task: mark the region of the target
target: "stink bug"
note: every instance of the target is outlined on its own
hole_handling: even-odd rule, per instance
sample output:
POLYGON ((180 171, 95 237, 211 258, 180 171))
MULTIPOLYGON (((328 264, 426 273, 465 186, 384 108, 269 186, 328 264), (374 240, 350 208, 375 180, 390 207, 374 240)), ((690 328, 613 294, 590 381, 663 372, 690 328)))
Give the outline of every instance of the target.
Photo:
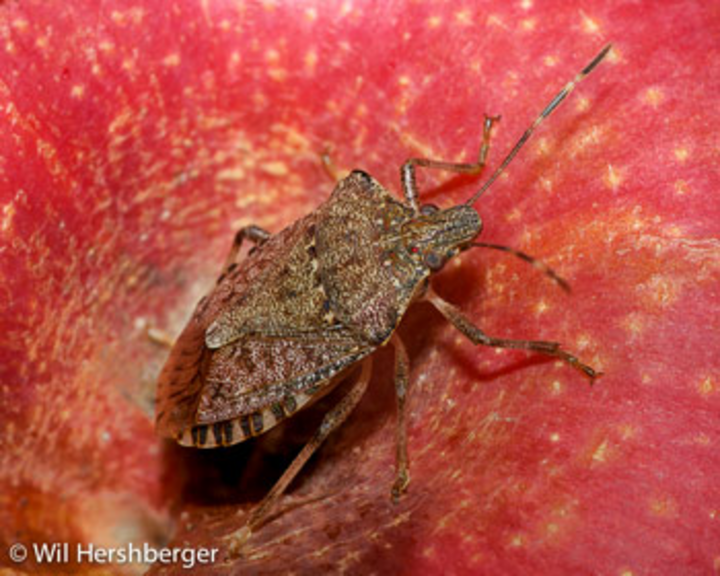
POLYGON ((339 182, 329 199, 316 210, 274 235, 253 225, 239 230, 214 290, 200 301, 187 326, 178 338, 159 377, 156 420, 158 432, 186 446, 206 448, 233 445, 264 433, 331 390, 360 364, 359 376, 341 401, 324 416, 323 423, 261 503, 249 515, 243 528, 229 538, 234 550, 262 523, 282 493, 325 438, 347 418, 364 394, 371 374, 372 353, 380 346, 391 345, 395 353, 395 387, 398 407, 396 476, 390 493, 395 501, 408 486, 406 410, 409 364, 405 347, 395 330, 411 303, 425 299, 474 344, 534 351, 561 359, 593 381, 600 374, 554 342, 501 339, 488 336, 454 306, 433 292, 429 278, 449 260, 474 246, 505 250, 534 264, 567 289, 567 285, 548 268, 523 253, 501 246, 476 241, 483 224, 473 205, 505 169, 538 126, 610 51, 609 44, 556 95, 519 140, 485 184, 465 203, 445 209, 419 204, 415 168, 419 167, 479 175, 485 166, 492 126, 497 118, 486 117, 478 162, 461 164, 418 158, 407 160, 400 169, 405 202, 400 202, 368 174, 357 169, 339 182), (242 263, 238 261, 239 249, 246 239, 255 244, 242 263))

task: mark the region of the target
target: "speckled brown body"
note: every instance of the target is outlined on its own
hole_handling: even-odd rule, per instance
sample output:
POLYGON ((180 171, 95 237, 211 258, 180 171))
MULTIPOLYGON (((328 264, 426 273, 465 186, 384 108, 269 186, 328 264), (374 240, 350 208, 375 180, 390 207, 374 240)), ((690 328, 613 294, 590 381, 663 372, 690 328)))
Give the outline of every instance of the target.
MULTIPOLYGON (((318 209, 253 249, 241 265, 230 265, 211 294, 201 300, 185 330, 178 339, 161 374, 158 389, 157 426, 161 434, 179 439, 180 444, 207 447, 234 444, 266 431, 328 389, 344 371, 390 338, 397 324, 431 272, 422 259, 421 247, 430 217, 418 214, 410 207, 392 198, 382 186, 364 172, 356 171, 340 182, 331 197, 318 209)), ((468 207, 469 214, 456 227, 464 240, 470 240, 480 231, 480 221, 473 209, 468 207)))

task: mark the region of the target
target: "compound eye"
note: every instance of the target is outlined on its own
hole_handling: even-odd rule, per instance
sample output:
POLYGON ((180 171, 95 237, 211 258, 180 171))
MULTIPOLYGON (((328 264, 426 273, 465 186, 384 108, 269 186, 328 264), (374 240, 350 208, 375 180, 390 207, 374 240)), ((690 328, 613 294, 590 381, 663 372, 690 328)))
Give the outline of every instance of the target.
POLYGON ((431 270, 435 272, 439 271, 444 265, 446 261, 446 259, 436 252, 430 251, 424 255, 424 264, 431 270))
POLYGON ((432 204, 425 204, 420 207, 420 213, 423 215, 427 216, 435 213, 439 211, 439 209, 436 205, 432 204))

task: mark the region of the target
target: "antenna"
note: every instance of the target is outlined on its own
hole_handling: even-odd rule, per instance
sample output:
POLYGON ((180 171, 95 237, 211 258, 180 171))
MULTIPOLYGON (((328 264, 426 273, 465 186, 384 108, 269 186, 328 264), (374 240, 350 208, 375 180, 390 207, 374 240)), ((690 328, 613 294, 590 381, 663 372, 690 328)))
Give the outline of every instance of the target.
POLYGON ((503 161, 499 167, 488 180, 466 203, 468 205, 473 205, 480 197, 494 182, 511 162, 533 133, 543 120, 549 116, 570 93, 603 59, 612 48, 612 44, 607 44, 584 69, 580 72, 556 95, 525 132, 512 149, 503 161))

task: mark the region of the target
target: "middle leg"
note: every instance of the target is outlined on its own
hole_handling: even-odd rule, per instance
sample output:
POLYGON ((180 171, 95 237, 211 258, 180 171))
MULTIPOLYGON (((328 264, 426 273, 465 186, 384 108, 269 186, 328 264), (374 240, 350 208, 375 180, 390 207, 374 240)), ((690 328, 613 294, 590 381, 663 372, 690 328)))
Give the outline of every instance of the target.
POLYGON ((393 334, 391 341, 395 355, 395 387, 397 403, 396 440, 396 477, 391 490, 391 499, 396 503, 409 484, 410 478, 408 467, 407 434, 407 395, 409 380, 409 362, 406 349, 398 334, 393 334))
POLYGON ((467 318, 454 306, 443 299, 434 292, 430 287, 426 293, 426 297, 440 313, 475 344, 496 347, 530 350, 561 359, 589 378, 591 385, 602 373, 581 362, 578 358, 561 348, 559 343, 546 341, 534 341, 503 339, 488 336, 467 318))

